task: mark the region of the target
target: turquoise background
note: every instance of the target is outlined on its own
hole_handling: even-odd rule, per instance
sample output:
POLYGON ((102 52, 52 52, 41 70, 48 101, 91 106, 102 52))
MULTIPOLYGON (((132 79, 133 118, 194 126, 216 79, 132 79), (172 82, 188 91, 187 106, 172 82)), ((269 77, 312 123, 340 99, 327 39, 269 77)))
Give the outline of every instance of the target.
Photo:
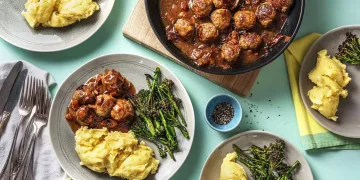
MULTIPOLYGON (((242 98, 237 96, 244 109, 244 117, 239 128, 230 133, 219 133, 210 128, 206 123, 204 117, 204 110, 207 100, 214 95, 220 93, 232 93, 189 71, 159 55, 125 38, 122 34, 122 28, 136 4, 137 0, 116 0, 115 6, 110 16, 103 26, 97 33, 84 43, 66 51, 54 53, 37 53, 20 49, 0 39, 0 62, 20 60, 26 60, 51 73, 60 85, 68 75, 84 63, 96 57, 110 53, 129 53, 141 55, 157 61, 163 64, 173 71, 183 83, 189 94, 193 103, 196 116, 196 132, 192 150, 185 163, 173 178, 177 180, 192 179, 198 179, 204 162, 213 149, 223 140, 237 133, 252 129, 270 131, 287 139, 302 151, 309 163, 316 180, 355 180, 360 179, 360 151, 352 150, 323 150, 304 152, 301 144, 289 84, 283 55, 269 65, 263 68, 251 92, 251 97, 242 98)), ((307 0, 304 19, 297 38, 312 32, 324 33, 334 28, 344 25, 357 24, 360 20, 360 0, 307 0)), ((58 86, 52 91, 54 95, 58 86)))

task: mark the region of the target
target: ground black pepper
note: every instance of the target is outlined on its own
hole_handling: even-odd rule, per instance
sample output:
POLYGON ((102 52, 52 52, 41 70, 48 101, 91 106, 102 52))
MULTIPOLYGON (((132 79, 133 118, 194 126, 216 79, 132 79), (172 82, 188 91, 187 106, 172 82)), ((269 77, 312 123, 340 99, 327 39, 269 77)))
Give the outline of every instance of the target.
POLYGON ((232 105, 232 104, 226 102, 222 102, 216 105, 214 110, 212 116, 213 119, 216 124, 224 125, 227 124, 231 121, 234 116, 234 109, 232 105))

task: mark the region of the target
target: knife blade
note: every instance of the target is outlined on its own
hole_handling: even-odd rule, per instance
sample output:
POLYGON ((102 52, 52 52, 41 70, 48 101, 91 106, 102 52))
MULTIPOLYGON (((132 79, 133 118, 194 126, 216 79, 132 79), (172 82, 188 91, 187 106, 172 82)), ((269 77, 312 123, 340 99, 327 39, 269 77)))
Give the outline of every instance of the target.
POLYGON ((4 81, 1 89, 0 90, 0 114, 2 114, 6 103, 8 99, 12 88, 15 81, 23 66, 23 63, 20 61, 18 61, 11 70, 9 74, 4 81))
POLYGON ((19 98, 23 83, 25 80, 27 76, 28 70, 26 69, 22 71, 21 71, 16 79, 14 84, 9 95, 8 100, 5 105, 3 113, 0 120, 0 138, 5 128, 7 123, 10 117, 11 113, 15 107, 19 99, 19 98))

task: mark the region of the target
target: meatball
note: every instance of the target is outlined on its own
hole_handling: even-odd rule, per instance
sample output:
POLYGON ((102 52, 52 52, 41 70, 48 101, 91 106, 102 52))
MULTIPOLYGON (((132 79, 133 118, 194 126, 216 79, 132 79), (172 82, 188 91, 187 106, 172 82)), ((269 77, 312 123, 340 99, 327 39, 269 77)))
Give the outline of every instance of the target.
POLYGON ((217 28, 211 23, 204 23, 198 26, 197 33, 200 41, 204 43, 209 43, 214 41, 218 38, 219 34, 219 32, 217 28))
POLYGON ((236 12, 234 16, 235 25, 237 29, 242 30, 247 30, 251 29, 255 26, 256 22, 256 17, 254 12, 245 10, 241 10, 237 12, 236 12))
POLYGON ((293 5, 294 1, 292 0, 265 0, 270 3, 277 9, 283 12, 287 12, 292 5, 293 5))
POLYGON ((234 61, 239 57, 241 49, 237 44, 224 43, 221 48, 221 57, 228 62, 229 62, 229 63, 234 61))
POLYGON ((95 101, 95 96, 92 90, 89 86, 83 85, 79 87, 78 87, 74 94, 73 94, 70 105, 71 108, 76 110, 78 108, 82 105, 93 104, 95 101))
POLYGON ((222 9, 229 9, 231 7, 232 3, 233 0, 212 0, 215 7, 215 8, 222 9))
POLYGON ((115 107, 114 105, 111 111, 111 117, 116 120, 119 121, 125 121, 133 118, 135 113, 132 105, 129 101, 120 99, 118 100, 117 101, 115 107))
POLYGON ((209 16, 213 8, 213 4, 212 0, 193 0, 192 7, 192 9, 196 16, 200 17, 204 17, 209 16))
POLYGON ((128 94, 128 92, 131 86, 131 83, 118 72, 114 70, 105 70, 104 74, 101 80, 102 85, 103 85, 106 90, 104 93, 112 95, 112 96, 121 98, 128 94))
POLYGON ((88 106, 94 109, 97 115, 105 117, 109 114, 116 102, 116 99, 109 95, 105 94, 104 94, 96 97, 96 101, 95 105, 88 106))
POLYGON ((214 11, 213 11, 210 17, 212 22, 217 28, 221 29, 225 29, 230 25, 231 21, 231 12, 227 9, 218 9, 214 11))
POLYGON ((255 50, 261 45, 262 41, 262 40, 261 36, 255 33, 245 33, 240 36, 239 44, 241 48, 246 50, 247 49, 255 50))
POLYGON ((178 19, 174 25, 174 27, 176 31, 181 37, 185 39, 189 39, 193 37, 194 33, 194 26, 188 21, 184 19, 178 19))
POLYGON ((95 118, 95 115, 94 111, 89 108, 90 107, 85 106, 81 106, 76 112, 76 120, 79 124, 83 126, 87 126, 93 123, 95 118))
POLYGON ((256 12, 256 16, 258 20, 262 26, 267 27, 273 22, 276 16, 276 11, 274 7, 271 3, 265 2, 258 6, 256 12))

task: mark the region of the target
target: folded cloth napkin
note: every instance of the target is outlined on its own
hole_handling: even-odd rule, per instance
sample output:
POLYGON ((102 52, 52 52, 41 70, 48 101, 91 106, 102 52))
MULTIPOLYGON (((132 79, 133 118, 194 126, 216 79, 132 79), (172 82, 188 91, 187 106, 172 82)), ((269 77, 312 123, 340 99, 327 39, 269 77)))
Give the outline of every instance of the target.
MULTIPOLYGON (((34 174, 35 180, 63 180, 67 178, 66 174, 61 168, 57 160, 55 153, 52 148, 49 133, 48 126, 46 126, 40 133, 36 143, 35 150, 34 163, 34 174)), ((6 129, 0 140, 0 170, 4 166, 13 138, 15 129, 17 124, 19 120, 18 107, 16 106, 13 111, 9 121, 7 124, 6 129)), ((28 69, 28 75, 33 76, 42 80, 46 83, 48 87, 56 83, 48 72, 44 71, 33 65, 27 62, 23 61, 23 69, 28 69)), ((0 63, 0 88, 4 80, 13 66, 17 62, 10 62, 8 63, 0 63)), ((19 142, 23 135, 24 129, 24 123, 19 132, 18 141, 19 142)))
POLYGON ((302 144, 305 150, 318 149, 360 149, 360 139, 353 139, 340 136, 330 132, 319 124, 317 122, 309 113, 306 109, 302 101, 301 96, 299 90, 299 75, 301 63, 307 51, 310 47, 321 35, 316 33, 313 33, 308 35, 293 42, 285 52, 285 56, 287 67, 292 93, 300 135, 302 144))

